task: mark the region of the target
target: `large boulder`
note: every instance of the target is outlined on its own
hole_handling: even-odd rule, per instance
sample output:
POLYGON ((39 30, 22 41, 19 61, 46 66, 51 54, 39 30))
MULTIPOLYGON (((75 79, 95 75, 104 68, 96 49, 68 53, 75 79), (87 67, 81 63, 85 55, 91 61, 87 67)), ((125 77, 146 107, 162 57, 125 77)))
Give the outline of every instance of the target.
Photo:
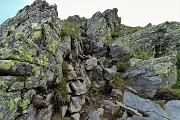
POLYGON ((163 57, 158 58, 154 58, 147 60, 143 60, 135 59, 131 60, 131 68, 124 74, 124 78, 128 78, 126 79, 131 83, 133 88, 146 97, 152 98, 155 94, 158 88, 163 87, 170 87, 174 84, 175 84, 177 80, 176 65, 176 53, 172 53, 171 55, 163 57))
POLYGON ((139 111, 141 113, 143 113, 145 118, 144 119, 139 116, 138 117, 140 118, 134 117, 132 118, 134 119, 128 119, 131 120, 139 120, 141 118, 143 120, 169 120, 169 116, 166 111, 161 108, 160 105, 156 104, 148 99, 140 98, 140 97, 129 92, 125 92, 123 98, 123 103, 128 106, 139 111))
POLYGON ((172 100, 174 101, 170 101, 165 104, 165 109, 169 115, 171 120, 179 120, 180 118, 180 113, 179 115, 180 111, 180 101, 178 100, 172 100))

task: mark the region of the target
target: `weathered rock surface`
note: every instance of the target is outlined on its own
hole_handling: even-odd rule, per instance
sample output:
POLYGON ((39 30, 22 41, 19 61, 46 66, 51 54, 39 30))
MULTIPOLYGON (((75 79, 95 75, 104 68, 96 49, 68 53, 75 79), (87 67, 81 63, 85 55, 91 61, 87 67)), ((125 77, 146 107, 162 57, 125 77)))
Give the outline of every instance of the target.
POLYGON ((179 120, 180 118, 180 113, 179 115, 180 111, 180 101, 178 100, 172 100, 174 101, 170 101, 165 104, 165 109, 167 112, 171 120, 179 120))
MULTIPOLYGON (((60 42, 60 20, 58 19, 58 15, 56 6, 51 6, 45 1, 37 0, 31 5, 26 7, 18 12, 16 16, 10 19, 9 19, 0 26, 0 63, 0 70, 1 74, 0 85, 0 102, 1 106, 0 115, 0 119, 7 120, 11 119, 15 119, 19 116, 23 117, 25 115, 24 111, 26 111, 31 102, 34 95, 38 94, 38 89, 40 88, 45 90, 46 88, 47 91, 41 94, 47 95, 48 91, 47 88, 52 85, 55 81, 57 68, 55 66, 62 63, 56 61, 55 55, 58 53, 57 48, 60 42), (35 92, 31 92, 33 88, 35 92)), ((36 119, 46 117, 46 120, 50 119, 52 112, 52 104, 51 107, 46 107, 41 110, 28 114, 35 114, 37 112, 36 119), (44 117, 39 117, 42 115, 44 117)), ((28 115, 30 116, 26 119, 30 119, 32 115, 28 115)), ((62 61, 61 59, 57 61, 62 61)))
POLYGON ((158 57, 163 56, 169 54, 172 50, 179 51, 179 46, 180 34, 179 30, 180 28, 180 24, 177 22, 164 22, 164 23, 157 25, 149 27, 145 27, 145 28, 131 34, 127 35, 125 35, 116 39, 116 40, 111 43, 114 44, 118 45, 120 49, 129 53, 134 56, 138 56, 144 54, 144 53, 148 54, 145 56, 141 56, 141 58, 146 59, 147 55, 152 56, 158 57))
POLYGON ((33 4, 22 9, 17 13, 15 17, 9 19, 0 25, 0 119, 5 120, 51 120, 54 116, 59 118, 64 117, 71 117, 75 120, 81 120, 84 115, 88 120, 115 119, 119 118, 131 120, 165 120, 170 119, 175 120, 179 118, 179 101, 170 101, 165 106, 166 112, 156 104, 149 100, 141 98, 128 92, 124 93, 123 104, 117 101, 123 94, 124 90, 119 90, 118 86, 109 86, 110 82, 115 81, 117 79, 116 73, 120 74, 115 63, 119 61, 123 62, 125 55, 136 58, 143 58, 131 61, 131 67, 124 75, 132 84, 132 86, 125 86, 126 90, 134 91, 148 97, 152 98, 159 87, 170 87, 175 83, 177 78, 176 67, 176 56, 173 51, 179 52, 180 26, 179 22, 167 22, 155 26, 149 25, 145 27, 129 27, 121 24, 121 19, 117 14, 118 10, 116 8, 107 10, 102 13, 100 12, 95 13, 90 19, 82 18, 77 15, 68 17, 67 21, 59 19, 56 5, 50 5, 44 0, 35 0, 33 4), (118 116, 122 114, 116 112, 124 112, 123 116, 118 116), (84 108, 89 107, 87 113, 84 108))
POLYGON ((124 75, 124 77, 128 79, 132 84, 132 87, 140 93, 146 97, 152 98, 155 94, 158 88, 161 87, 170 87, 174 84, 175 84, 177 80, 176 65, 176 53, 172 53, 171 55, 164 57, 157 58, 153 58, 148 60, 143 60, 133 59, 131 62, 131 67, 124 75))
POLYGON ((92 51, 96 52, 100 52, 101 49, 102 51, 103 43, 104 41, 108 41, 109 38, 111 38, 111 31, 114 31, 114 27, 120 25, 121 21, 121 17, 120 19, 117 14, 118 10, 119 9, 115 8, 113 9, 109 9, 103 12, 104 13, 98 12, 96 13, 88 20, 87 25, 87 34, 89 39, 97 41, 94 44, 94 50, 92 51))
MULTIPOLYGON (((162 109, 159 105, 154 103, 155 102, 149 101, 151 100, 141 98, 129 92, 125 92, 124 94, 123 101, 124 104, 145 114, 145 112, 147 116, 145 117, 150 117, 146 120, 151 119, 167 120, 169 119, 169 116, 166 111, 162 109)), ((135 120, 137 119, 136 117, 135 120)), ((142 117, 141 119, 143 119, 142 117)))

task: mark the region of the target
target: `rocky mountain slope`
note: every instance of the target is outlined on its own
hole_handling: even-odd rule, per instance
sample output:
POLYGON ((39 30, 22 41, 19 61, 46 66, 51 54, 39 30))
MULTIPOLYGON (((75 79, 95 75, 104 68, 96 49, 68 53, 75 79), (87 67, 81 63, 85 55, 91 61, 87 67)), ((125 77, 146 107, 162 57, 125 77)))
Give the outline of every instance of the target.
POLYGON ((17 13, 15 17, 9 19, 0 25, 0 120, 94 120, 179 120, 180 102, 180 22, 165 22, 159 25, 153 25, 149 24, 144 27, 132 27, 121 24, 121 19, 118 15, 118 9, 108 9, 102 13, 100 12, 95 13, 90 19, 82 18, 77 15, 68 17, 65 21, 59 19, 56 5, 49 5, 45 0, 35 0, 33 4, 22 9, 17 13))

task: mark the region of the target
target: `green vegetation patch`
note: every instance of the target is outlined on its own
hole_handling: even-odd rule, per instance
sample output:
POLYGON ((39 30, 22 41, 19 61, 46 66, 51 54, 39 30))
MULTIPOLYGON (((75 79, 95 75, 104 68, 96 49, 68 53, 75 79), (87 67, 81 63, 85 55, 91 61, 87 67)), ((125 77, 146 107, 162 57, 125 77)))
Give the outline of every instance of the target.
POLYGON ((127 86, 131 84, 129 83, 123 79, 121 74, 116 73, 115 78, 112 82, 109 83, 109 86, 114 89, 118 89, 122 91, 123 93, 126 89, 126 85, 127 86))
POLYGON ((94 67, 92 73, 92 80, 103 80, 103 76, 101 75, 100 74, 97 70, 96 67, 94 67))
POLYGON ((155 100, 163 100, 167 101, 174 100, 179 100, 180 98, 180 89, 176 89, 164 88, 160 88, 156 93, 156 95, 154 97, 155 100))
POLYGON ((63 75, 67 75, 68 69, 69 64, 68 63, 67 61, 63 61, 62 64, 62 69, 63 75))
POLYGON ((110 34, 112 34, 112 37, 124 36, 125 35, 131 34, 135 32, 139 31, 143 29, 143 27, 138 27, 140 26, 135 27, 131 27, 124 25, 118 25, 120 26, 115 26, 114 31, 110 34))
POLYGON ((63 21, 62 26, 61 33, 61 37, 68 36, 69 36, 74 39, 78 39, 83 31, 80 27, 80 26, 76 24, 71 22, 63 21))
POLYGON ((63 104, 67 102, 67 98, 69 98, 67 96, 68 94, 66 90, 67 79, 63 78, 57 87, 56 86, 55 93, 55 97, 56 101, 59 101, 57 102, 63 104))

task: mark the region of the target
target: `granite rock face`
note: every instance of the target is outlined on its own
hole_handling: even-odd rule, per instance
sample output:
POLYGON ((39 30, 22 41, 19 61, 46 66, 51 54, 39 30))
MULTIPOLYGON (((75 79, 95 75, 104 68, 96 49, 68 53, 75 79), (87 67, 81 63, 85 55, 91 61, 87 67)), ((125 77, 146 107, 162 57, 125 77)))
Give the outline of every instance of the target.
MULTIPOLYGON (((123 103, 128 106, 132 108, 142 112, 142 113, 146 114, 146 117, 148 118, 143 118, 146 120, 154 119, 157 120, 155 119, 164 120, 169 120, 169 117, 166 111, 161 108, 158 104, 156 104, 153 102, 147 99, 140 98, 140 97, 133 94, 129 92, 125 92, 123 98, 123 103)), ((132 119, 132 120, 136 119, 134 120, 138 119, 136 117, 132 119)), ((139 119, 142 119, 141 116, 139 116, 139 119)))
POLYGON ((0 25, 0 119, 5 120, 43 120, 70 119, 70 117, 76 120, 86 119, 93 120, 107 119, 150 120, 155 119, 162 120, 173 119, 178 119, 179 101, 169 101, 165 106, 165 111, 153 102, 147 99, 141 98, 127 91, 132 91, 152 99, 158 88, 169 88, 176 83, 177 76, 176 67, 176 63, 178 69, 179 65, 180 23, 176 22, 166 22, 159 25, 148 25, 144 27, 132 27, 121 24, 121 18, 117 15, 118 11, 116 8, 112 9, 108 9, 102 13, 97 11, 90 19, 83 18, 77 15, 71 16, 64 20, 59 19, 56 5, 50 5, 44 0, 35 0, 30 6, 26 6, 17 13, 15 17, 9 19, 0 25), (129 59, 131 62, 131 67, 126 69, 129 63, 129 59), (124 104, 120 102, 122 95, 124 104), (125 81, 121 75, 124 74, 125 81))
POLYGON ((118 14, 118 9, 116 8, 112 9, 109 9, 103 12, 104 13, 98 12, 97 12, 88 20, 87 25, 87 35, 90 40, 94 40, 95 41, 94 44, 95 45, 94 48, 95 49, 94 52, 101 52, 96 50, 97 49, 96 46, 99 47, 99 45, 97 46, 96 44, 100 44, 97 42, 102 41, 109 41, 107 40, 111 38, 111 32, 114 31, 115 26, 117 26, 121 24, 121 19, 122 18, 118 17, 117 12, 118 14))
MULTIPOLYGON (((6 120, 13 119, 19 119, 16 117, 20 116, 23 117, 23 115, 28 116, 25 114, 32 112, 29 107, 35 95, 39 94, 39 89, 46 90, 46 92, 41 93, 42 98, 41 99, 45 101, 47 95, 54 92, 46 89, 56 82, 56 69, 56 65, 62 64, 56 60, 56 54, 61 51, 57 51, 57 47, 61 40, 59 36, 61 31, 60 26, 60 20, 59 20, 56 6, 51 6, 45 1, 36 1, 31 5, 26 7, 18 12, 16 16, 4 22, 0 27, 0 73, 1 71, 0 78, 0 119, 6 120)), ((37 112, 38 115, 33 118, 38 118, 46 112, 51 111, 46 117, 48 118, 45 120, 49 120, 52 114, 52 106, 49 102, 48 104, 44 105, 44 109, 38 111, 34 110, 33 112, 37 112)))
POLYGON ((180 101, 178 100, 172 100, 174 101, 170 101, 165 104, 165 109, 169 115, 171 120, 178 120, 180 117, 179 112, 180 114, 180 101))
POLYGON ((174 84, 175 84, 177 80, 176 65, 176 53, 172 53, 171 55, 164 57, 157 58, 153 58, 148 60, 134 59, 131 60, 131 67, 124 75, 124 77, 128 79, 128 80, 132 85, 133 88, 146 97, 151 98, 153 97, 158 89, 163 87, 165 88, 169 88, 174 84))
POLYGON ((152 26, 141 29, 136 32, 126 35, 118 37, 115 41, 112 42, 112 44, 116 44, 121 50, 125 51, 135 57, 139 57, 143 59, 147 59, 151 57, 156 57, 156 58, 170 54, 173 51, 171 50, 178 51, 179 51, 180 35, 180 31, 179 33, 180 27, 180 26, 179 22, 164 22, 164 23, 157 25, 152 26))

